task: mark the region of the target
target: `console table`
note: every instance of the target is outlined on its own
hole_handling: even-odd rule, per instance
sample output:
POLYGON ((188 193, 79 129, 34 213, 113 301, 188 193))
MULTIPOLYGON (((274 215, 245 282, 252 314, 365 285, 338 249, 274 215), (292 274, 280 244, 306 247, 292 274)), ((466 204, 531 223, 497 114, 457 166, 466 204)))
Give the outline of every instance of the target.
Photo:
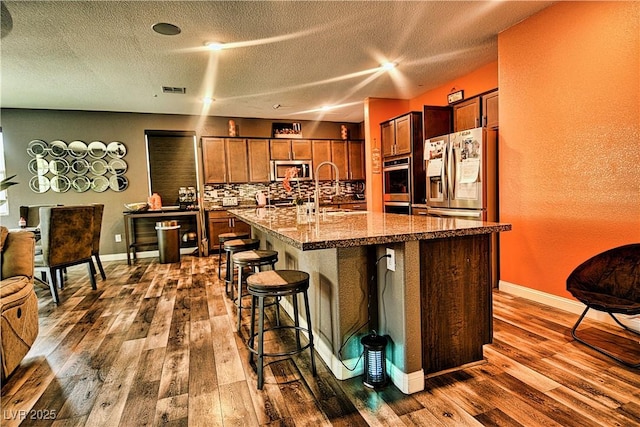
POLYGON ((132 259, 136 260, 136 250, 141 247, 152 247, 157 248, 157 235, 155 229, 155 222, 177 220, 181 227, 181 236, 190 230, 183 227, 187 224, 190 228, 195 223, 195 228, 196 238, 194 242, 199 255, 201 255, 202 241, 202 217, 199 210, 190 210, 186 211, 176 210, 159 210, 157 211, 129 212, 124 212, 125 239, 127 251, 127 262, 130 266, 132 259), (140 227, 136 228, 136 222, 145 222, 146 227, 140 227))

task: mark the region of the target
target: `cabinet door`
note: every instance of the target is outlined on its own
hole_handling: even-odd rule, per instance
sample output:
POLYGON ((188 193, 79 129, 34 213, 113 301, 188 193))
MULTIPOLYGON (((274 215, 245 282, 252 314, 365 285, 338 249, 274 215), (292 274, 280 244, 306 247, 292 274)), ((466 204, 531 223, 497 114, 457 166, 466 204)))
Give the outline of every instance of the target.
POLYGON ((498 106, 499 94, 497 90, 482 97, 483 103, 483 115, 484 117, 483 122, 483 126, 489 129, 498 129, 499 125, 499 110, 498 106))
MULTIPOLYGON (((315 173, 317 168, 322 162, 331 160, 331 146, 330 141, 323 141, 314 140, 312 143, 312 163, 314 171, 314 179, 316 179, 315 173)), ((332 169, 329 165, 325 165, 320 169, 318 174, 317 179, 322 180, 332 180, 332 169)))
POLYGON ((480 97, 475 97, 454 106, 454 132, 457 132, 478 127, 480 127, 480 97))
POLYGON ((291 140, 291 144, 292 158, 296 160, 308 160, 312 159, 312 144, 311 140, 291 140))
POLYGON ((251 231, 251 227, 249 224, 242 221, 234 217, 233 222, 233 231, 236 232, 245 232, 250 233, 251 231))
MULTIPOLYGON (((331 161, 338 167, 339 175, 339 179, 343 180, 350 179, 348 160, 348 148, 347 141, 343 140, 332 140, 331 143, 331 161)), ((332 172, 332 179, 336 179, 335 172, 332 172)))
POLYGON ((270 156, 271 160, 290 160, 291 150, 291 141, 283 139, 272 139, 270 142, 270 156))
POLYGON ((220 243, 219 240, 219 235, 225 233, 231 232, 232 230, 231 223, 225 212, 221 212, 223 216, 217 215, 212 216, 213 212, 209 214, 208 221, 208 231, 209 245, 210 251, 217 250, 220 243))
POLYGON ((395 154, 410 154, 412 146, 411 121, 411 116, 407 115, 396 119, 395 122, 395 137, 396 149, 395 154))
POLYGON ((387 122, 381 123, 381 148, 383 157, 388 157, 393 155, 395 150, 395 128, 394 121, 387 122))
POLYGON ((351 180, 366 180, 365 169, 365 148, 364 141, 348 141, 349 163, 349 172, 351 180))
POLYGON ((249 179, 248 168, 248 164, 247 141, 244 139, 226 139, 226 154, 228 173, 227 183, 246 183, 249 179))
POLYGON ((249 139, 247 142, 248 147, 249 175, 249 182, 267 182, 270 180, 269 167, 270 154, 269 147, 269 141, 265 139, 249 139))
POLYGON ((203 165, 205 183, 226 183, 225 147, 224 138, 202 138, 202 143, 203 165))

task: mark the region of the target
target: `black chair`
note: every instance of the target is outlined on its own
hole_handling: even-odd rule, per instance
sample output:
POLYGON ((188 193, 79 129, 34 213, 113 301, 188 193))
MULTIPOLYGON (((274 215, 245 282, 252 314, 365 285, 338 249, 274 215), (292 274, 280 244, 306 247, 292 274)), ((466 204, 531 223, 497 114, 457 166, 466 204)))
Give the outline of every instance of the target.
POLYGON ((574 339, 628 367, 635 368, 640 367, 640 363, 630 362, 578 337, 576 331, 589 309, 605 312, 609 314, 617 324, 629 332, 640 335, 639 331, 634 330, 625 325, 616 318, 613 314, 634 315, 640 314, 640 244, 631 244, 611 249, 594 256, 581 264, 567 278, 567 290, 577 299, 587 306, 574 326, 571 332, 574 339))

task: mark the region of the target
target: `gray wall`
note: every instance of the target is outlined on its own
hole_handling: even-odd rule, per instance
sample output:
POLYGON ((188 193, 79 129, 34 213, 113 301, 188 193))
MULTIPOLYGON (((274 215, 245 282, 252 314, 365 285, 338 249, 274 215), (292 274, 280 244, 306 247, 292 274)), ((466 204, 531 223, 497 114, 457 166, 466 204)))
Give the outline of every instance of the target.
MULTIPOLYGON (((9 215, 0 218, 3 225, 17 228, 19 217, 19 206, 24 205, 57 203, 66 205, 92 203, 105 203, 105 211, 102 230, 101 253, 106 254, 125 253, 123 211, 125 203, 146 201, 148 196, 147 164, 144 131, 151 130, 195 131, 199 142, 201 136, 227 136, 229 118, 225 117, 147 114, 107 112, 7 109, 2 109, 0 118, 3 134, 7 176, 16 174, 19 184, 9 189, 9 215), (68 142, 79 139, 87 143, 97 140, 105 142, 120 141, 126 145, 127 153, 124 159, 129 166, 125 176, 129 179, 129 187, 120 193, 109 190, 102 193, 90 191, 79 193, 71 191, 64 193, 48 192, 40 194, 32 192, 27 184, 32 175, 28 169, 29 156, 26 151, 28 143, 36 138, 48 142, 59 139, 68 142), (114 234, 123 234, 123 241, 119 243, 114 242, 114 234)), ((281 122, 285 120, 271 120, 234 118, 238 127, 238 137, 271 137, 271 122, 281 122)), ((304 138, 340 138, 340 123, 301 121, 304 138)), ((352 138, 361 138, 361 124, 348 124, 352 138)))

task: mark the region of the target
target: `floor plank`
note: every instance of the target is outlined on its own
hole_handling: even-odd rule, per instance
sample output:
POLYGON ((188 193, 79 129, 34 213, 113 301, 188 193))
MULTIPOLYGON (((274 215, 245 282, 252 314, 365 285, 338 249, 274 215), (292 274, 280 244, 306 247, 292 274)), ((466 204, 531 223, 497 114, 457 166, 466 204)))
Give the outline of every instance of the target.
MULTIPOLYGON (((308 351, 289 358, 266 359, 264 389, 256 390, 257 377, 244 339, 248 334, 248 310, 244 310, 241 337, 236 332, 236 308, 224 294, 224 283, 217 278, 217 255, 204 258, 183 255, 180 264, 159 264, 157 258, 140 259, 130 266, 123 262, 104 262, 108 280, 98 280, 98 291, 91 290, 85 267, 69 268, 59 307, 53 304, 47 289, 38 287, 40 333, 32 349, 11 377, 1 385, 2 426, 364 426, 476 426, 640 426, 640 372, 623 366, 573 340, 569 331, 578 316, 511 295, 494 292, 494 342, 484 347, 485 363, 425 379, 425 390, 407 397, 391 384, 378 391, 364 387, 359 377, 339 382, 317 356, 317 376, 312 376, 308 351)), ((631 356, 640 357, 640 344, 628 334, 608 324, 585 320, 583 334, 631 356)), ((287 347, 294 341, 291 333, 269 334, 264 346, 272 351, 287 347)), ((274 309, 268 309, 267 323, 274 322, 274 309)))

